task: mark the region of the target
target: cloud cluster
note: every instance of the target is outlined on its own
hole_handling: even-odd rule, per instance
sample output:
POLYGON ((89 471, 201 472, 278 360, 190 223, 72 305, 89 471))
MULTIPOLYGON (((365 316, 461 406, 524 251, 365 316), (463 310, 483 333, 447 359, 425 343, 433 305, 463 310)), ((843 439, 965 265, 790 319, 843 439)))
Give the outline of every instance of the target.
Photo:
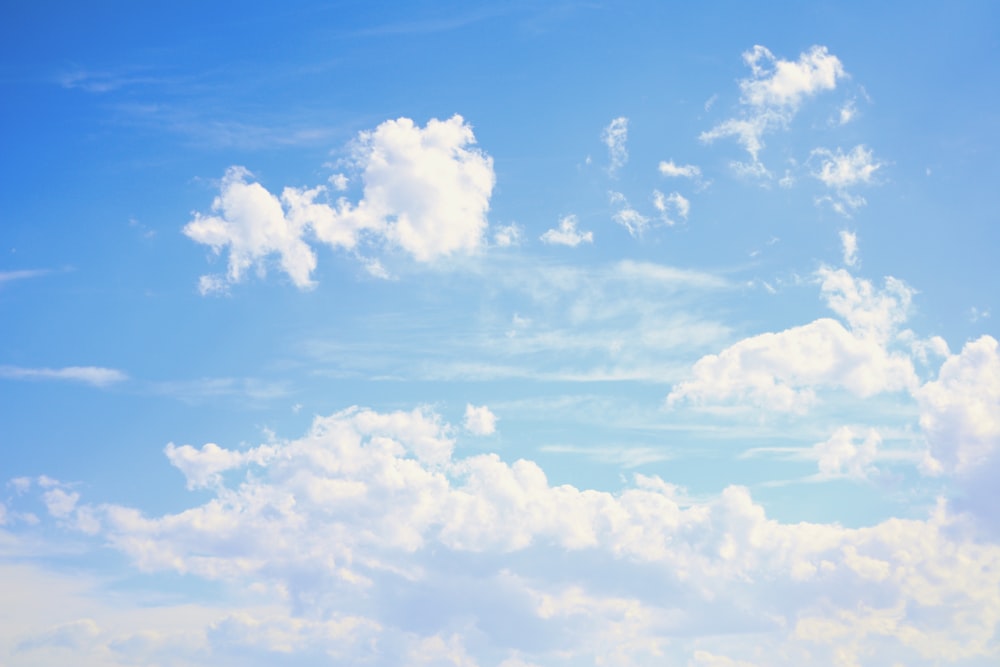
MULTIPOLYGON (((228 249, 228 268, 225 276, 211 275, 201 277, 200 288, 203 293, 222 290, 241 281, 251 267, 264 274, 268 258, 277 255, 279 267, 299 289, 313 286, 311 275, 316 267, 316 255, 309 242, 315 240, 335 248, 353 250, 365 243, 400 249, 419 262, 429 262, 457 253, 474 251, 481 247, 488 224, 487 214, 495 178, 491 158, 476 147, 473 131, 460 115, 444 121, 432 119, 423 129, 407 118, 385 121, 374 130, 361 133, 353 146, 352 161, 363 187, 361 199, 354 204, 344 197, 330 203, 326 186, 283 189, 280 199, 257 182, 248 182, 252 175, 241 166, 228 169, 210 215, 196 213, 183 232, 197 242, 210 246, 216 254, 228 249)), ((345 175, 339 174, 333 185, 338 191, 348 187, 345 175)), ((377 260, 364 262, 379 274, 377 260)))
POLYGON ((798 61, 789 61, 775 57, 771 51, 759 44, 743 54, 744 63, 751 69, 751 76, 740 81, 741 97, 741 115, 725 120, 699 136, 703 142, 710 143, 720 138, 734 137, 750 155, 751 163, 734 165, 742 171, 763 176, 768 173, 758 157, 764 147, 763 136, 769 132, 787 127, 805 100, 822 92, 835 89, 839 80, 847 76, 841 61, 822 46, 815 46, 800 55, 798 61))
MULTIPOLYGON (((538 464, 524 459, 508 463, 493 454, 456 457, 455 429, 427 410, 388 413, 354 408, 316 419, 304 437, 246 448, 170 446, 166 453, 192 486, 209 495, 180 512, 150 516, 121 504, 91 505, 61 496, 48 507, 55 519, 70 524, 82 511, 97 519, 99 537, 146 573, 173 572, 256 590, 262 605, 233 608, 189 629, 181 642, 203 660, 227 665, 226 656, 322 655, 376 664, 542 665, 565 660, 629 665, 664 659, 676 664, 850 664, 863 656, 880 663, 888 656, 916 663, 996 655, 992 638, 1000 623, 1000 547, 977 542, 959 518, 941 504, 924 519, 894 519, 858 530, 820 524, 784 524, 769 518, 744 487, 733 486, 696 502, 660 478, 635 475, 634 482, 615 493, 551 484, 538 464), (705 640, 722 632, 745 638, 719 647, 705 640), (761 662, 760 646, 773 654, 761 662)), ((100 649, 119 662, 126 647, 135 661, 149 660, 164 650, 164 637, 109 634, 103 622, 71 617, 56 627, 17 639, 25 657, 70 645, 84 654, 100 649)), ((823 445, 820 459, 832 474, 864 472, 874 441, 870 433, 859 447, 846 432, 823 445)), ((69 490, 50 482, 45 491, 69 490)))

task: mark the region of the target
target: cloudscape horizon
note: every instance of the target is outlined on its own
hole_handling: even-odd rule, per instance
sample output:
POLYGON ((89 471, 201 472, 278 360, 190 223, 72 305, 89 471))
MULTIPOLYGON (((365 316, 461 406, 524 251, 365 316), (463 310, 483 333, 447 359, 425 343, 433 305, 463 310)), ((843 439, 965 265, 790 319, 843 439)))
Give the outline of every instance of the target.
POLYGON ((288 8, 186 3, 84 7, 15 2, 1 9, 5 213, 0 238, 0 666, 401 665, 501 667, 656 664, 701 667, 996 665, 1000 655, 1000 347, 993 312, 1000 289, 996 154, 1000 147, 1000 10, 992 3, 863 6, 859 3, 687 6, 642 1, 618 3, 300 3, 288 8))

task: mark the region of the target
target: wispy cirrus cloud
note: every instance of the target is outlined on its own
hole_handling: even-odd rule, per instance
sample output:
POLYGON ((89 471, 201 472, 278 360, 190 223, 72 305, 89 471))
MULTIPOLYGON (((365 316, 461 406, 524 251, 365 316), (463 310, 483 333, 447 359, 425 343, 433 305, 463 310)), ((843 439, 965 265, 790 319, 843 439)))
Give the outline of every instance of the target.
POLYGON ((625 165, 628 160, 627 142, 628 132, 628 119, 624 117, 617 117, 611 121, 602 134, 602 139, 608 149, 609 157, 608 173, 613 176, 617 174, 618 170, 625 165))
POLYGON ((127 380, 129 375, 119 370, 110 368, 91 366, 73 366, 58 368, 28 368, 16 366, 0 366, 0 377, 17 380, 45 380, 79 382, 97 387, 106 387, 127 380))

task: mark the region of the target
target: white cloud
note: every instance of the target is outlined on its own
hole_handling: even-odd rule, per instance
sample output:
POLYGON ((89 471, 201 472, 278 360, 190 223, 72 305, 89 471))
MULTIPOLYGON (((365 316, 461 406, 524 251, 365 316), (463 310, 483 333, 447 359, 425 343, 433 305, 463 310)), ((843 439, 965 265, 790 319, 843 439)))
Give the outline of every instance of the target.
POLYGON ((891 351, 889 347, 899 324, 905 321, 913 291, 900 281, 888 277, 883 290, 876 290, 869 281, 855 278, 845 271, 823 268, 817 274, 821 282, 821 293, 828 306, 850 324, 850 330, 837 321, 825 318, 775 333, 766 333, 741 340, 719 353, 703 357, 692 367, 691 378, 674 386, 668 397, 669 406, 687 402, 701 404, 737 400, 777 411, 802 411, 817 401, 815 390, 821 388, 841 388, 864 398, 878 393, 914 388, 918 382, 909 356, 891 351))
POLYGON ((490 435, 495 433, 497 418, 487 406, 474 406, 468 403, 465 410, 464 423, 465 430, 475 435, 490 435))
MULTIPOLYGON (((474 147, 475 139, 472 129, 461 116, 456 115, 444 122, 433 118, 423 130, 406 118, 384 122, 374 131, 362 133, 355 148, 355 159, 363 166, 364 198, 350 214, 363 219, 361 227, 383 229, 386 238, 414 256, 419 261, 425 262, 460 251, 467 252, 479 248, 488 223, 486 216, 495 179, 491 157, 474 147)), ((316 229, 320 238, 324 239, 323 231, 316 229)))
MULTIPOLYGON (((247 183, 251 173, 242 167, 230 167, 222 179, 221 192, 212 205, 213 215, 206 216, 199 213, 183 229, 184 234, 199 243, 209 245, 217 255, 228 246, 229 252, 226 284, 240 283, 248 269, 255 266, 260 274, 265 274, 264 259, 273 254, 278 254, 281 268, 299 288, 307 288, 313 285, 310 275, 316 265, 316 256, 301 237, 304 232, 302 223, 287 219, 279 200, 258 183, 247 183)), ((220 289, 225 283, 218 279, 211 277, 200 282, 201 291, 220 289)))
POLYGON ((796 62, 777 58, 765 47, 758 45, 743 54, 744 61, 751 69, 751 76, 740 81, 742 113, 740 117, 727 119, 699 136, 704 143, 727 137, 735 137, 752 158, 749 165, 736 165, 747 175, 767 176, 768 172, 759 161, 759 155, 764 146, 762 135, 788 126, 805 99, 835 88, 838 81, 847 75, 839 59, 822 46, 815 46, 800 55, 796 62))
POLYGON ((813 447, 820 473, 824 477, 845 477, 855 479, 865 479, 874 471, 873 467, 882 439, 877 430, 869 429, 863 434, 857 432, 848 425, 836 430, 829 439, 813 447), (854 443, 863 435, 863 440, 857 444, 854 443))
POLYGON ((628 119, 624 117, 619 117, 612 120, 602 133, 602 139, 607 147, 609 152, 609 164, 608 171, 612 176, 628 161, 628 153, 626 148, 628 128, 628 119))
POLYGON ((884 165, 875 159, 872 150, 867 148, 863 145, 858 145, 846 154, 839 148, 835 151, 819 148, 813 150, 811 156, 818 157, 822 160, 819 171, 812 175, 829 187, 840 190, 861 184, 871 184, 876 171, 884 165))
MULTIPOLYGON (((79 664, 185 664, 162 651, 180 642, 193 662, 260 664, 312 654, 339 662, 367 661, 376 666, 413 663, 538 665, 555 663, 620 664, 770 665, 835 664, 838 648, 885 665, 887 656, 928 665, 955 658, 992 659, 998 654, 993 639, 999 626, 1000 547, 980 541, 943 502, 925 519, 895 519, 853 530, 833 524, 785 523, 769 518, 747 489, 735 485, 695 501, 661 478, 640 475, 615 493, 550 484, 542 468, 527 459, 507 463, 492 453, 456 458, 451 426, 425 410, 385 414, 356 408, 319 418, 302 438, 237 449, 192 448, 181 458, 189 484, 227 469, 226 478, 206 487, 206 497, 177 512, 148 516, 122 505, 82 506, 100 515, 102 531, 93 548, 115 547, 143 572, 181 572, 192 578, 224 581, 245 592, 229 600, 230 609, 172 603, 120 609, 118 622, 90 590, 46 610, 36 579, 10 578, 17 612, 0 608, 0 648, 25 641, 22 661, 53 662, 58 645, 75 647, 79 664), (33 630, 23 627, 24 614, 48 620, 33 630), (726 649, 708 648, 725 636, 726 649)), ((838 471, 866 470, 865 442, 858 452, 829 447, 820 456, 838 471)))
POLYGON ((921 411, 920 423, 927 436, 931 454, 947 473, 969 474, 984 466, 995 464, 1000 448, 1000 353, 996 339, 990 336, 984 336, 967 343, 959 354, 949 356, 941 367, 936 380, 926 383, 915 392, 921 411))
POLYGON ((56 380, 82 382, 97 387, 104 387, 127 380, 128 376, 120 370, 102 367, 86 366, 75 366, 59 368, 28 368, 12 366, 0 366, 0 378, 31 380, 56 380))
POLYGON ((857 117, 857 113, 858 113, 855 102, 852 98, 840 108, 838 116, 838 124, 844 125, 850 122, 857 117))
MULTIPOLYGON (((422 129, 408 118, 386 121, 373 130, 361 133, 353 147, 353 160, 364 186, 362 199, 355 204, 342 197, 333 205, 327 202, 327 187, 284 188, 280 200, 258 183, 247 183, 250 173, 242 167, 229 168, 222 182, 221 193, 213 203, 213 215, 196 214, 183 232, 197 242, 209 245, 217 254, 229 248, 228 270, 224 279, 218 276, 204 276, 200 283, 201 292, 224 291, 227 286, 240 282, 251 267, 264 274, 268 256, 277 255, 280 267, 298 288, 312 287, 311 273, 316 267, 316 255, 307 241, 309 234, 335 248, 353 249, 362 242, 383 242, 402 250, 420 262, 428 262, 460 252, 470 253, 481 247, 488 222, 486 217, 495 180, 491 158, 475 147, 474 131, 458 114, 445 121, 433 119, 422 129)), ((347 186, 346 176, 338 173, 331 182, 335 190, 347 186)))
POLYGON ((328 181, 335 190, 340 191, 346 191, 349 184, 349 179, 344 173, 338 173, 329 177, 328 181))
POLYGON ((694 179, 698 179, 702 176, 700 168, 694 165, 678 165, 672 161, 661 161, 659 164, 659 172, 666 177, 682 177, 694 179))
POLYGON ((672 216, 674 214, 685 220, 687 219, 690 211, 690 201, 677 192, 673 192, 666 196, 658 190, 653 190, 653 202, 654 206, 660 214, 663 221, 668 225, 672 226, 676 222, 672 216))
POLYGON ((649 223, 649 219, 638 211, 631 207, 626 197, 620 192, 610 191, 609 195, 610 203, 619 207, 612 215, 612 219, 617 223, 625 227, 633 237, 641 237, 649 223))
POLYGON ((843 261, 845 265, 852 267, 856 265, 858 259, 857 255, 858 247, 856 234, 846 230, 841 230, 839 234, 842 246, 843 261))
POLYGON ((590 231, 580 233, 577 229, 577 220, 576 216, 571 214, 561 218, 558 228, 548 229, 540 238, 543 242, 551 244, 563 245, 574 247, 584 242, 589 243, 593 243, 593 233, 590 231))
POLYGON ((814 46, 807 52, 801 54, 797 62, 778 59, 765 47, 757 45, 743 55, 744 62, 752 69, 752 77, 741 81, 742 102, 755 107, 765 107, 797 109, 804 98, 835 88, 838 80, 847 76, 839 59, 822 46, 814 46))

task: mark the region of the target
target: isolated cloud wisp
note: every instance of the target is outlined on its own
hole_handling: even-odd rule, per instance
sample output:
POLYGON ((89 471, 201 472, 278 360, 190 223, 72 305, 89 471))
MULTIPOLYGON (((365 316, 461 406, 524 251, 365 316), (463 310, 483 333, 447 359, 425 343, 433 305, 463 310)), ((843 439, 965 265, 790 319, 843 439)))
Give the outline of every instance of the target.
POLYGON ((627 144, 628 128, 628 119, 624 117, 619 117, 612 120, 602 133, 602 139, 608 149, 609 155, 609 164, 608 171, 613 176, 628 160, 627 144))

